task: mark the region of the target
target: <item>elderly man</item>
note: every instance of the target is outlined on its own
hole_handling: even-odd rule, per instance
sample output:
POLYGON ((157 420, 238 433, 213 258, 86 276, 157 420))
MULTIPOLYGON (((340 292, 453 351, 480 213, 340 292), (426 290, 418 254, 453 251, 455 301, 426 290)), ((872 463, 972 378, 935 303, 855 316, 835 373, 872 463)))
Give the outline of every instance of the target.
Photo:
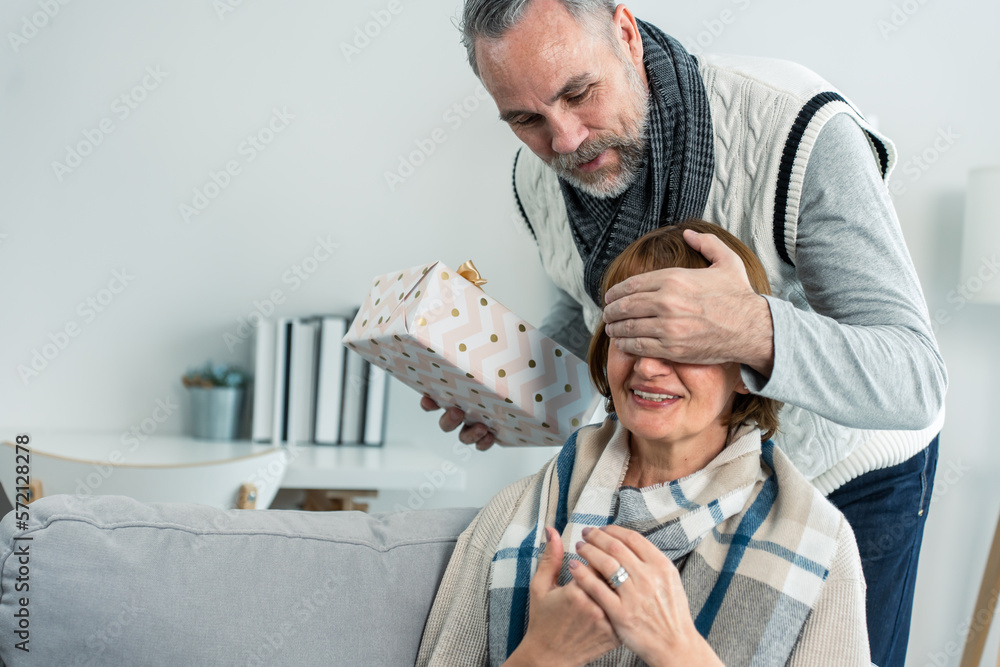
MULTIPOLYGON (((581 355, 595 326, 604 326, 621 350, 696 364, 741 363, 743 381, 752 392, 784 402, 777 443, 848 518, 857 536, 867 583, 867 613, 873 661, 882 666, 904 664, 921 539, 934 476, 947 379, 915 272, 884 183, 896 160, 895 149, 835 88, 807 69, 785 61, 729 56, 692 57, 676 40, 607 0, 467 0, 462 24, 469 62, 499 107, 501 117, 528 148, 514 157, 514 195, 561 297, 541 329, 581 355), (747 289, 739 260, 711 236, 688 234, 685 240, 713 263, 705 271, 670 269, 637 276, 601 295, 598 290, 603 270, 618 253, 646 231, 693 217, 708 219, 736 234, 755 251, 767 270, 775 297, 759 297, 747 289)), ((459 439, 486 449, 494 440, 482 423, 464 426, 459 439)), ((461 410, 451 407, 441 418, 441 427, 451 431, 463 422, 461 410)), ((439 407, 425 397, 424 409, 439 407)))

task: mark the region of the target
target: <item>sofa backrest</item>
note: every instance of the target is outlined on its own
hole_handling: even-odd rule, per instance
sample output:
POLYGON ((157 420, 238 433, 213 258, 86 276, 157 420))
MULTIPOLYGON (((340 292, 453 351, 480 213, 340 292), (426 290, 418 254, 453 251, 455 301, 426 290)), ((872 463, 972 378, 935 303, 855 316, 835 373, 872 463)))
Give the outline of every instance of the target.
POLYGON ((370 514, 355 512, 313 512, 278 510, 222 510, 195 504, 141 503, 126 497, 55 495, 31 503, 29 528, 20 531, 11 512, 0 523, 0 655, 7 666, 140 665, 412 665, 430 606, 456 539, 476 514, 475 508, 370 514), (29 653, 17 649, 19 625, 26 625, 29 653))

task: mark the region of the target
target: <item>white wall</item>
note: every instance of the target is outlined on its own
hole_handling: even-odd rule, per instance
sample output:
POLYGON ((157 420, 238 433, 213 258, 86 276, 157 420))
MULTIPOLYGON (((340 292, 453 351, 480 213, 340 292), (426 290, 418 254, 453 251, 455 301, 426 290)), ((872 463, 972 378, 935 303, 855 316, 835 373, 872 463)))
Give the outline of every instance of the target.
MULTIPOLYGON (((3 315, 0 423, 19 430, 58 429, 120 432, 151 414, 156 399, 171 396, 186 407, 179 377, 186 367, 208 360, 248 362, 248 343, 228 351, 222 337, 275 289, 286 298, 276 314, 295 315, 346 309, 359 300, 372 275, 434 259, 456 264, 473 257, 490 282, 487 291, 538 324, 552 295, 529 237, 512 223, 509 162, 517 141, 497 119, 492 101, 481 101, 452 23, 459 1, 399 1, 398 12, 359 52, 346 55, 342 48, 389 2, 247 1, 220 16, 212 2, 70 2, 25 41, 10 41, 41 8, 38 0, 8 0, 0 10, 0 90, 0 311, 3 315), (204 210, 186 222, 178 209, 233 159, 241 170, 204 210), (38 376, 23 381, 16 369, 70 323, 80 330, 38 376), (390 189, 384 175, 440 127, 445 139, 404 182, 390 189), (326 236, 340 248, 298 287, 282 277, 326 236), (71 173, 56 174, 51 164, 102 124, 110 131, 71 173), (277 108, 295 116, 252 161, 240 143, 267 126, 277 108), (77 308, 122 270, 134 278, 100 313, 77 308), (141 83, 149 68, 166 74, 158 83, 150 77, 133 110, 115 100, 141 83), (466 103, 465 117, 449 108, 466 103)), ((997 512, 1000 457, 989 421, 1000 396, 993 378, 1000 363, 996 344, 1000 309, 952 304, 946 296, 960 285, 958 262, 965 181, 970 167, 1000 162, 1000 133, 996 128, 1000 55, 995 36, 1000 4, 975 0, 813 3, 786 0, 717 0, 681 4, 642 0, 633 9, 694 48, 787 58, 810 66, 839 87, 896 142, 902 159, 894 179, 901 224, 928 298, 951 378, 937 489, 922 554, 909 665, 958 664, 944 655, 971 609, 997 512), (940 132, 954 138, 934 147, 940 132), (926 170, 912 160, 926 153, 926 170)), ((417 441, 467 468, 467 493, 439 492, 426 506, 482 504, 500 485, 536 469, 551 452, 493 451, 464 460, 416 404, 416 394, 398 384, 391 391, 390 437, 417 441)), ((162 433, 181 433, 188 427, 183 412, 162 425, 162 433)), ((406 502, 406 493, 382 497, 375 510, 406 502)))

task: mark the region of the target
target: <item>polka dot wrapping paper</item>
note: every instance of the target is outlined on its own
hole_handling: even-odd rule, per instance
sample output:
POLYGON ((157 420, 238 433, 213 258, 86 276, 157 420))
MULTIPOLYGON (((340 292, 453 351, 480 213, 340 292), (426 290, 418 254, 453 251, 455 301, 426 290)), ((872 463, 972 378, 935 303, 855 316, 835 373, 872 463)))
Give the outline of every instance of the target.
POLYGON ((461 275, 439 261, 376 277, 371 289, 342 343, 418 392, 430 396, 442 406, 457 406, 466 412, 466 423, 483 422, 493 431, 497 444, 511 446, 560 445, 583 423, 594 393, 586 363, 537 330, 461 275))

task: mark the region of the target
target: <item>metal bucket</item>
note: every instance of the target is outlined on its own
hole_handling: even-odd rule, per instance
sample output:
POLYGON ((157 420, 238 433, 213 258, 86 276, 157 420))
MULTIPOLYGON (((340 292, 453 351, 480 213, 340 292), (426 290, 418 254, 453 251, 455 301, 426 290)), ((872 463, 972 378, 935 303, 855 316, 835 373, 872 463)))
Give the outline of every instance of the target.
POLYGON ((196 439, 216 440, 233 440, 237 437, 244 392, 243 388, 221 387, 205 388, 193 387, 189 389, 191 399, 193 435, 196 439))

